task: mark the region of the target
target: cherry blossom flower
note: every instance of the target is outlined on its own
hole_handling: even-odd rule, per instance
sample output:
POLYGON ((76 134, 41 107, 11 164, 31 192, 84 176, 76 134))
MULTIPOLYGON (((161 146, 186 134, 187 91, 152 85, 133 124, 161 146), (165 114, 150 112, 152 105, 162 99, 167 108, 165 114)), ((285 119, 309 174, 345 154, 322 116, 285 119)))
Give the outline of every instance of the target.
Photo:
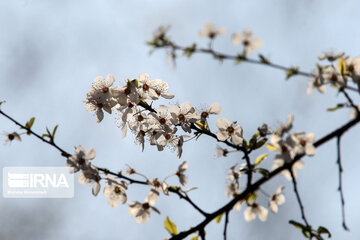
POLYGON ((292 129, 293 125, 294 118, 293 114, 289 114, 287 118, 287 122, 285 124, 281 124, 274 132, 281 137, 286 133, 287 133, 292 129))
POLYGON ((269 202, 269 206, 271 210, 273 213, 277 213, 278 211, 278 206, 283 204, 285 201, 285 196, 281 193, 284 188, 284 186, 279 186, 275 191, 275 193, 271 196, 270 197, 269 202))
POLYGON ((217 145, 217 151, 215 155, 215 158, 224 157, 226 157, 229 152, 226 148, 223 148, 217 145))
POLYGON ((149 75, 146 73, 141 73, 139 78, 138 81, 138 92, 140 96, 144 99, 153 100, 157 100, 159 96, 156 91, 156 86, 157 86, 155 81, 151 80, 150 79, 149 75))
POLYGON ((174 105, 169 108, 170 113, 172 118, 171 117, 171 121, 174 125, 178 125, 180 124, 182 128, 185 132, 191 133, 191 123, 195 123, 198 119, 198 115, 197 117, 196 111, 191 105, 189 102, 185 102, 179 106, 178 105, 174 105))
POLYGON ((99 192, 101 187, 99 182, 101 179, 97 168, 90 163, 89 162, 89 167, 85 169, 82 169, 82 170, 78 177, 78 181, 80 184, 84 184, 86 183, 90 185, 92 183, 94 183, 92 190, 92 194, 96 197, 99 192))
POLYGON ((318 59, 321 60, 327 59, 327 60, 331 62, 335 61, 339 58, 343 56, 344 56, 345 53, 344 52, 340 52, 336 53, 331 51, 329 52, 325 52, 325 53, 318 56, 318 59))
POLYGON ((210 22, 208 22, 203 26, 205 27, 201 30, 199 32, 200 37, 203 37, 213 39, 217 36, 226 34, 226 29, 224 28, 216 28, 214 24, 210 22))
POLYGON ((210 114, 213 114, 218 115, 221 111, 222 110, 219 104, 220 103, 214 103, 212 104, 207 108, 205 110, 201 111, 201 116, 200 114, 201 120, 202 121, 204 121, 205 122, 207 118, 208 118, 210 114))
POLYGON ((328 82, 337 83, 341 84, 342 86, 346 86, 347 82, 347 80, 345 77, 345 76, 340 75, 333 66, 327 66, 323 71, 324 82, 328 82))
POLYGON ((91 112, 95 112, 96 116, 96 120, 98 123, 102 121, 104 116, 103 110, 104 110, 110 114, 112 113, 112 108, 118 103, 111 97, 110 92, 108 95, 109 90, 108 88, 104 87, 103 90, 99 91, 99 90, 95 88, 91 88, 88 94, 87 93, 87 97, 83 102, 85 103, 85 107, 87 111, 91 112), (104 93, 103 91, 108 91, 108 92, 104 93))
POLYGON ((16 132, 9 133, 5 132, 3 132, 4 138, 4 145, 8 143, 10 143, 15 140, 21 142, 21 138, 19 134, 16 132))
POLYGON ((78 171, 81 169, 87 169, 89 166, 89 160, 91 160, 95 158, 96 156, 96 150, 93 148, 86 152, 85 148, 80 145, 81 146, 76 147, 74 153, 74 155, 70 156, 67 160, 67 164, 70 168, 70 171, 73 173, 78 171))
POLYGON ((243 44, 245 53, 247 55, 254 51, 255 49, 260 48, 263 44, 263 42, 261 40, 257 39, 253 39, 253 35, 252 31, 247 29, 248 30, 244 30, 242 34, 236 33, 235 32, 232 36, 232 43, 235 45, 243 44))
MULTIPOLYGON (((303 169, 305 166, 304 162, 300 161, 302 160, 297 160, 292 166, 292 172, 295 178, 297 177, 297 174, 296 169, 303 169)), ((274 166, 273 164, 272 170, 274 170, 278 168, 283 166, 285 161, 281 158, 276 158, 274 161, 274 166)), ((282 173, 286 179, 290 181, 292 180, 291 174, 288 170, 284 169, 286 170, 281 171, 281 175, 282 173)))
POLYGON ((301 132, 299 133, 295 133, 290 136, 294 150, 296 154, 305 154, 309 156, 313 156, 315 153, 315 148, 313 145, 315 138, 315 137, 314 133, 307 133, 301 132))
POLYGON ((120 202, 123 204, 125 204, 127 199, 126 193, 127 187, 127 183, 123 181, 118 182, 112 177, 108 177, 106 180, 106 181, 109 186, 104 188, 104 196, 107 197, 108 197, 108 204, 113 207, 117 207, 118 206, 118 202, 120 202))
POLYGON ((142 203, 135 201, 128 203, 129 207, 128 211, 130 215, 135 217, 138 223, 142 223, 147 222, 150 218, 150 210, 152 210, 160 215, 160 211, 154 207, 155 203, 159 196, 159 192, 154 189, 151 189, 151 190, 145 199, 143 203, 142 203))
POLYGON ((256 202, 255 202, 248 206, 248 207, 244 212, 244 214, 245 220, 249 222, 255 220, 257 215, 261 221, 266 221, 267 219, 268 214, 268 210, 256 202))
POLYGON ((231 142, 236 145, 238 145, 242 143, 243 141, 242 134, 242 130, 241 126, 236 124, 236 122, 231 123, 225 118, 221 118, 216 121, 217 128, 218 127, 219 128, 216 134, 217 138, 221 141, 225 141, 229 138, 231 138, 231 142))
POLYGON ((351 78, 352 78, 354 83, 358 85, 358 90, 360 93, 360 56, 352 58, 347 58, 346 61, 347 70, 350 74, 351 78))
POLYGON ((181 185, 185 186, 187 183, 187 175, 186 171, 187 173, 188 164, 185 160, 181 165, 179 165, 178 169, 175 174, 178 177, 181 184, 181 185))
POLYGON ((168 188, 169 188, 167 183, 164 181, 160 181, 156 178, 152 180, 148 180, 148 183, 152 186, 153 186, 156 191, 158 192, 162 191, 165 195, 169 195, 168 192, 168 188))
POLYGON ((326 83, 322 73, 323 72, 322 67, 318 65, 316 69, 315 68, 314 76, 310 81, 308 85, 307 94, 311 94, 312 93, 314 89, 316 89, 321 93, 325 93, 326 91, 325 85, 326 83))
POLYGON ((153 80, 154 87, 157 94, 157 95, 162 97, 166 99, 170 99, 174 98, 174 95, 169 93, 168 92, 168 83, 163 81, 159 79, 154 79, 156 80, 153 80))

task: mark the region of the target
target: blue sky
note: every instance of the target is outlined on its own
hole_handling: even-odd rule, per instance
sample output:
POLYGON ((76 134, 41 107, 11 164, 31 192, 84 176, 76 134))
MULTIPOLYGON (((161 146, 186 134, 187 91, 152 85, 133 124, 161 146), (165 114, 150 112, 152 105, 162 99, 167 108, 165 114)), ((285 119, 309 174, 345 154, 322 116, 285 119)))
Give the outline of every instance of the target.
MULTIPOLYGON (((228 34, 215 41, 214 49, 235 55, 241 49, 231 45, 230 34, 248 28, 265 43, 259 51, 273 62, 289 66, 293 65, 309 72, 314 70, 318 54, 330 50, 344 51, 353 58, 360 53, 360 33, 357 29, 359 3, 354 1, 288 1, 284 0, 234 1, 75 1, 0 1, 0 98, 8 101, 1 109, 22 122, 36 116, 34 130, 43 133, 46 128, 59 124, 56 142, 70 153, 76 145, 97 149, 96 165, 106 167, 115 171, 123 169, 128 164, 148 176, 163 178, 175 170, 184 159, 189 163, 189 187, 200 187, 190 196, 205 209, 211 212, 227 202, 225 194, 226 170, 240 159, 241 154, 222 159, 214 159, 217 143, 205 137, 185 145, 182 159, 177 159, 176 154, 169 151, 159 152, 147 145, 142 153, 140 147, 134 144, 134 136, 123 139, 114 117, 107 115, 101 124, 97 124, 93 115, 87 112, 82 101, 96 76, 113 73, 119 86, 128 78, 134 79, 144 72, 168 82, 175 97, 170 103, 189 101, 199 108, 218 101, 222 107, 221 115, 242 125, 245 137, 251 136, 264 121, 274 128, 292 112, 295 116, 294 130, 312 132, 319 138, 347 121, 349 117, 349 110, 343 110, 333 113, 325 112, 327 108, 345 100, 330 88, 324 96, 318 93, 306 94, 308 79, 298 76, 285 82, 283 72, 274 69, 246 64, 235 65, 231 62, 218 63, 208 56, 194 55, 190 60, 180 56, 175 69, 168 63, 164 51, 156 51, 151 56, 145 42, 151 38, 154 30, 161 25, 171 25, 170 38, 182 45, 189 45, 195 41, 204 47, 208 42, 197 35, 207 20, 227 29, 228 34)), ((166 215, 176 222, 179 229, 186 230, 203 218, 175 196, 160 198, 156 205, 162 213, 159 217, 153 214, 150 222, 139 225, 127 212, 127 205, 112 209, 101 194, 96 198, 91 195, 91 188, 76 183, 74 199, 2 199, 1 238, 22 239, 29 236, 33 239, 97 239, 115 237, 123 239, 164 239, 168 236, 162 225, 166 215)), ((347 222, 351 232, 344 232, 341 226, 340 198, 337 189, 338 185, 335 142, 331 142, 319 149, 314 157, 304 159, 307 167, 299 172, 299 186, 309 221, 315 226, 322 225, 330 229, 335 239, 355 239, 360 237, 360 230, 355 227, 360 216, 359 208, 360 196, 354 182, 359 166, 357 140, 358 126, 343 137, 344 188, 346 201, 347 222)), ((230 214, 229 239, 245 238, 250 239, 303 239, 302 234, 287 223, 289 219, 300 220, 300 213, 290 184, 280 176, 263 187, 270 193, 280 184, 285 184, 286 201, 277 215, 270 214, 267 222, 244 222, 243 211, 230 214)), ((64 166, 64 160, 58 152, 34 138, 24 136, 22 142, 0 147, 0 166, 64 166)), ((128 191, 128 200, 143 200, 149 190, 141 186, 135 186, 128 191)), ((207 227, 208 239, 222 238, 223 224, 212 223, 207 227)), ((0 117, 0 130, 9 132, 17 129, 8 121, 0 117)), ((263 166, 271 167, 273 161, 269 158, 263 166)), ((358 103, 359 97, 353 99, 358 103)), ((261 203, 266 204, 266 198, 261 203)))

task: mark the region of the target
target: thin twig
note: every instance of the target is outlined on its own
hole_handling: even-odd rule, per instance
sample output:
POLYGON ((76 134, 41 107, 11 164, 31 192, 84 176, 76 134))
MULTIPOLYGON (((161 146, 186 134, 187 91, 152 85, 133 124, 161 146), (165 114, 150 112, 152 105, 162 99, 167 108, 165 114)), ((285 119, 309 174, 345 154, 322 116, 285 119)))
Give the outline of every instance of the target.
POLYGON ((227 240, 227 229, 229 221, 229 211, 226 211, 225 213, 225 217, 224 230, 223 234, 224 236, 224 240, 227 240))
POLYGON ((308 225, 309 227, 309 224, 306 218, 303 204, 302 203, 299 192, 298 192, 296 179, 293 172, 291 168, 288 169, 288 170, 290 173, 292 178, 293 188, 296 195, 297 200, 300 208, 301 214, 301 216, 304 221, 307 227, 308 225))
POLYGON ((338 190, 340 193, 341 204, 342 216, 342 221, 343 221, 342 225, 344 229, 344 230, 349 231, 349 229, 346 224, 345 219, 345 202, 343 190, 342 185, 342 175, 343 169, 341 159, 341 136, 338 136, 337 139, 337 161, 339 173, 339 185, 338 190))

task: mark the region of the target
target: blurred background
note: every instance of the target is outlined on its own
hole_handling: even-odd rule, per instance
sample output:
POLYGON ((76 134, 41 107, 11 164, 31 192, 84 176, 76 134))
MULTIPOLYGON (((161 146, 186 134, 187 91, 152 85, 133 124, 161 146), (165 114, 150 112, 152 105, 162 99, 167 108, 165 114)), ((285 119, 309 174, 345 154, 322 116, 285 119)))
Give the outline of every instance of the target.
MULTIPOLYGON (((114 116, 106 115, 101 123, 97 124, 93 115, 85 110, 83 102, 94 78, 112 73, 116 78, 116 85, 121 85, 128 79, 137 78, 141 72, 148 72, 152 79, 159 78, 169 83, 171 93, 175 94, 175 98, 163 104, 189 101, 200 110, 216 101, 222 106, 221 116, 237 122, 243 127, 245 138, 250 138, 260 124, 267 123, 274 129, 291 113, 295 114, 294 131, 314 132, 318 139, 349 120, 350 111, 346 109, 328 113, 326 109, 346 100, 329 87, 326 94, 306 94, 309 78, 295 77, 286 82, 284 72, 270 68, 244 63, 237 65, 230 61, 219 62, 206 55, 194 55, 190 60, 180 54, 175 68, 167 60, 166 52, 161 50, 149 55, 150 48, 145 44, 159 25, 171 25, 170 38, 181 45, 188 46, 195 42, 206 48, 208 41, 200 38, 198 32, 208 20, 227 29, 227 35, 219 37, 214 43, 214 49, 231 54, 241 53, 242 47, 231 45, 231 33, 252 29, 255 37, 263 40, 264 46, 250 56, 256 57, 260 52, 273 62, 288 66, 299 66, 301 70, 310 72, 315 69, 318 55, 329 50, 344 51, 353 58, 360 53, 358 26, 360 3, 355 1, 318 1, 314 0, 294 1, 281 0, 205 1, 144 1, 79 1, 19 0, 15 1, 0 1, 0 100, 6 100, 1 109, 23 123, 36 116, 33 130, 40 133, 59 124, 55 142, 72 154, 74 146, 83 145, 86 149, 96 148, 97 156, 93 164, 116 171, 123 170, 127 164, 149 177, 162 179, 175 171, 182 161, 188 161, 189 187, 199 187, 190 193, 191 198, 205 210, 211 212, 225 204, 226 172, 236 162, 241 163, 242 154, 233 154, 226 158, 215 159, 216 142, 204 136, 185 145, 182 159, 178 159, 175 153, 168 150, 160 152, 147 144, 143 153, 130 134, 123 140, 114 116)), ((92 196, 90 187, 76 183, 74 199, 1 199, 0 239, 162 239, 170 237, 162 225, 166 216, 176 223, 180 231, 189 229, 203 218, 187 204, 174 196, 160 198, 156 206, 163 214, 152 214, 150 222, 139 225, 128 213, 127 204, 112 209, 101 192, 97 197, 92 196)), ((360 198, 357 175, 360 168, 358 125, 342 138, 343 182, 346 204, 346 219, 350 232, 342 230, 340 197, 338 191, 338 168, 336 164, 336 143, 332 141, 318 149, 315 156, 304 158, 306 168, 298 172, 298 183, 308 220, 315 227, 321 225, 330 229, 334 239, 359 239, 360 198)), ((248 223, 244 219, 243 212, 231 212, 227 239, 304 239, 301 232, 287 223, 291 219, 301 221, 300 211, 290 183, 281 175, 262 187, 270 194, 281 184, 285 186, 286 203, 279 208, 279 213, 275 215, 269 212, 268 221, 263 223, 258 220, 248 223)), ((33 137, 23 136, 22 141, 0 146, 0 166, 64 166, 65 162, 58 152, 33 137)), ((128 192, 128 201, 143 201, 150 188, 133 185, 128 192)), ((210 223, 206 229, 207 239, 222 239, 223 225, 210 223)), ((0 116, 0 131, 12 132, 19 129, 6 119, 0 116)), ((272 156, 263 163, 263 167, 272 168, 272 156)), ((261 195, 259 203, 267 207, 268 198, 261 195)), ((210 127, 215 130, 215 121, 219 116, 210 118, 210 127)), ((174 177, 168 184, 179 184, 174 177)), ((359 97, 355 94, 354 100, 358 105, 359 97)))

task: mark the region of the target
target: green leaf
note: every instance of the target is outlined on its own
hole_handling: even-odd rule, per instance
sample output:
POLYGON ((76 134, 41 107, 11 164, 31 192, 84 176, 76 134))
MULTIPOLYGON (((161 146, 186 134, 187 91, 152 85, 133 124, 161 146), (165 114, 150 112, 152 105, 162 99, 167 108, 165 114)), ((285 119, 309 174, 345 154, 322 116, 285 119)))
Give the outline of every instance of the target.
POLYGON ((262 154, 256 158, 254 165, 255 167, 261 163, 268 155, 269 154, 266 153, 262 154))
POLYGON ((328 229, 322 226, 319 226, 317 230, 317 233, 320 234, 328 234, 328 238, 331 238, 331 234, 328 229))
POLYGON ((191 46, 184 49, 184 53, 189 59, 196 50, 196 46, 197 47, 196 43, 193 43, 191 46))
POLYGON ((250 204, 251 200, 256 200, 258 197, 256 193, 254 192, 252 192, 248 194, 246 198, 247 203, 250 204))
POLYGON ((256 172, 259 172, 261 174, 266 178, 270 177, 269 176, 269 171, 267 169, 261 168, 257 168, 253 170, 256 172))
POLYGON ((198 240, 199 236, 194 236, 196 237, 193 237, 189 240, 198 240))
POLYGON ((262 139, 256 143, 255 147, 252 149, 257 149, 262 147, 267 141, 267 138, 264 138, 262 139))
POLYGON ((168 216, 167 216, 164 222, 164 226, 167 231, 173 236, 178 234, 178 231, 175 223, 170 220, 168 216))
POLYGON ((33 116, 27 123, 26 121, 25 128, 25 129, 29 130, 27 132, 27 135, 30 135, 31 134, 30 131, 29 131, 33 125, 35 120, 35 119, 33 116))
POLYGON ((222 213, 218 215, 215 219, 216 223, 220 223, 221 220, 224 213, 222 213))
POLYGON ((194 190, 198 189, 198 187, 193 187, 189 189, 182 191, 185 193, 187 193, 194 190))
POLYGON ((342 76, 345 75, 347 70, 346 65, 345 59, 342 57, 341 56, 338 60, 337 66, 338 70, 338 71, 342 76))
POLYGON ((293 220, 290 220, 289 223, 290 224, 294 225, 295 227, 301 230, 305 229, 306 227, 306 226, 300 223, 293 220))
POLYGON ((286 76, 286 80, 287 80, 293 76, 298 74, 299 70, 299 68, 297 67, 292 66, 287 70, 285 72, 286 76))
POLYGON ((246 56, 242 53, 240 54, 238 54, 236 60, 235 59, 235 64, 238 64, 245 60, 246 60, 246 56))
POLYGON ((56 131, 58 127, 58 125, 56 125, 53 130, 52 134, 52 138, 56 137, 55 136, 56 131))
POLYGON ((345 107, 343 106, 347 106, 343 103, 340 103, 338 104, 334 107, 327 108, 327 111, 335 111, 339 109, 345 107))
POLYGON ((266 148, 271 151, 275 151, 279 149, 278 148, 271 144, 266 144, 266 148))
POLYGON ((250 147, 248 148, 253 148, 253 146, 257 143, 257 139, 260 133, 258 132, 254 134, 250 140, 248 146, 250 147))
POLYGON ((270 64, 271 62, 261 54, 258 55, 261 62, 265 64, 270 64))

